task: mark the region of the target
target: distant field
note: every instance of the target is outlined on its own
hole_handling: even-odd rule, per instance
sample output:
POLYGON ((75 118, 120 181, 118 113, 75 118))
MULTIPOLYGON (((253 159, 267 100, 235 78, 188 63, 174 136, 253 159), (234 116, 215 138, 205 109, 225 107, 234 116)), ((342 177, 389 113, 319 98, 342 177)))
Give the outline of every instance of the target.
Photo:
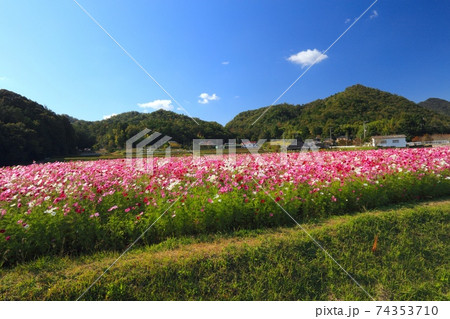
MULTIPOLYGON (((83 155, 75 156, 57 157, 49 159, 45 162, 51 162, 82 161, 87 161, 109 159, 119 159, 126 158, 126 154, 125 151, 116 151, 116 152, 94 155, 83 155)), ((350 151, 373 150, 376 148, 372 147, 365 147, 361 146, 349 147, 341 147, 337 146, 329 149, 324 149, 320 150, 321 152, 332 151, 350 151)), ((192 156, 192 150, 184 149, 175 149, 171 151, 171 156, 177 157, 178 156, 192 156)), ((200 155, 213 155, 217 154, 217 149, 206 149, 202 148, 200 155)), ((246 148, 239 147, 235 149, 235 154, 250 154, 250 151, 246 148)), ((260 148, 257 152, 261 154, 274 152, 274 150, 260 148)), ((160 151, 153 154, 154 157, 165 157, 165 151, 160 151)), ((229 154, 229 149, 222 149, 224 155, 229 154)), ((300 150, 296 150, 294 151, 287 151, 290 153, 296 153, 300 150)), ((135 153, 132 154, 135 156, 135 153)))
MULTIPOLYGON (((371 300, 368 296, 296 226, 286 228, 247 231, 243 230, 219 235, 202 235, 168 239, 160 244, 134 249, 126 255, 104 276, 89 291, 81 300, 371 300)), ((449 270, 450 198, 446 200, 398 206, 356 214, 324 219, 317 223, 308 223, 302 225, 364 288, 375 300, 449 300, 449 270), (373 252, 374 236, 378 236, 377 247, 373 252)), ((102 252, 80 257, 45 257, 7 269, 0 270, 0 300, 75 300, 119 256, 119 252, 102 252)))
MULTIPOLYGON (((57 157, 47 160, 47 162, 56 162, 79 161, 90 161, 94 160, 115 159, 119 159, 126 158, 126 151, 116 151, 116 152, 104 154, 92 155, 67 156, 65 157, 57 157)), ((171 151, 171 156, 175 157, 180 156, 192 156, 192 150, 182 149, 175 149, 171 151)), ((201 155, 216 155, 216 150, 214 149, 201 149, 201 155)), ((236 154, 249 154, 250 152, 245 148, 237 148, 235 151, 236 154)), ((155 157, 165 157, 166 155, 165 151, 158 151, 151 155, 155 157)), ((223 154, 229 154, 229 149, 223 149, 223 154)), ((261 154, 269 151, 262 151, 261 149, 261 154)), ((133 157, 135 157, 135 152, 133 152, 133 157)))

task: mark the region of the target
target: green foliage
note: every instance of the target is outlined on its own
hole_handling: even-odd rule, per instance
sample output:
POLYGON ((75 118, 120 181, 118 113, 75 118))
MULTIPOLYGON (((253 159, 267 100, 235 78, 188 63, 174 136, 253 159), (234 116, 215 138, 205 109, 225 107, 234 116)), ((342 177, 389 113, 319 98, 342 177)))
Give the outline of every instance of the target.
MULTIPOLYGON (((131 250, 122 258, 84 295, 83 300, 369 300, 368 296, 297 226, 289 228, 260 231, 243 231, 206 237, 202 236, 170 239, 160 244, 131 250)), ((450 203, 446 201, 378 211, 323 220, 318 224, 302 224, 304 228, 350 273, 375 300, 449 300, 448 271, 449 257, 446 245, 449 239, 450 203), (378 236, 377 250, 372 251, 374 237, 378 236)), ((0 269, 0 300, 76 300, 121 253, 102 253, 74 258, 44 258, 9 269, 0 269)))
POLYGON ((450 102, 442 99, 436 98, 430 98, 425 101, 418 103, 418 105, 438 113, 445 115, 450 116, 450 102))
MULTIPOLYGON (((288 225, 293 222, 271 198, 262 192, 252 197, 253 188, 243 189, 218 195, 216 188, 205 185, 205 188, 193 188, 167 211, 168 203, 173 200, 162 194, 163 190, 157 189, 149 193, 138 191, 125 193, 117 192, 97 203, 87 199, 71 199, 66 206, 74 208, 65 213, 60 210, 44 210, 50 203, 35 208, 32 213, 28 213, 25 203, 21 208, 13 204, 0 219, 0 229, 4 231, 0 239, 10 235, 10 240, 0 240, 0 264, 11 265, 45 255, 74 255, 102 250, 123 250, 162 215, 160 219, 145 234, 139 243, 153 244, 171 237, 233 231, 240 229, 259 229, 288 225)), ((311 186, 306 183, 295 186, 289 184, 281 190, 274 190, 269 194, 298 221, 302 222, 335 215, 340 215, 395 203, 413 201, 450 195, 450 180, 448 171, 438 175, 421 172, 411 173, 400 173, 384 176, 372 183, 359 179, 347 182, 343 185, 338 181, 319 190, 320 185, 311 186)))
POLYGON ((0 166, 6 165, 23 164, 29 163, 35 160, 40 160, 52 156, 63 156, 75 152, 75 133, 69 121, 65 116, 57 115, 43 106, 38 104, 10 91, 4 90, 0 90, 0 166))
POLYGON ((126 140, 146 128, 159 133, 172 137, 172 141, 175 141, 186 147, 192 145, 192 140, 202 138, 230 138, 230 134, 219 124, 215 122, 209 122, 203 121, 197 118, 198 126, 192 119, 187 116, 168 111, 160 110, 148 114, 136 112, 128 112, 117 115, 105 120, 93 122, 81 121, 75 121, 73 125, 79 137, 79 145, 80 149, 87 147, 111 151, 125 148, 126 140))
POLYGON ((290 138, 296 133, 304 139, 319 136, 328 137, 331 128, 333 137, 344 136, 355 138, 363 136, 363 122, 367 123, 366 136, 392 134, 406 134, 409 138, 420 135, 438 133, 450 133, 450 116, 441 115, 424 108, 405 98, 385 92, 360 85, 355 85, 341 92, 322 100, 317 100, 304 105, 294 105, 284 104, 272 106, 260 119, 256 125, 251 125, 268 107, 240 113, 225 126, 228 130, 240 138, 290 138))

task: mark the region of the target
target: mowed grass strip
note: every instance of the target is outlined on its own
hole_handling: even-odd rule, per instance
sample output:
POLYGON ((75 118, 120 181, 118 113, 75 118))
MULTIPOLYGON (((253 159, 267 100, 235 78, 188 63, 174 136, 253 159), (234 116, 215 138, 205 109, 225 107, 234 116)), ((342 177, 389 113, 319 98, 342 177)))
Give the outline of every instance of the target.
MULTIPOLYGON (((127 254, 86 293, 82 300, 369 300, 368 296, 297 227, 254 231, 242 231, 229 234, 170 239, 160 244, 136 249, 127 254)), ((449 300, 449 268, 450 200, 418 204, 366 212, 357 215, 337 217, 304 226, 343 267, 377 300, 449 300), (375 248, 374 237, 379 237, 375 248)), ((8 269, 0 270, 0 299, 5 300, 75 300, 120 254, 108 252, 73 258, 46 257, 8 269)))

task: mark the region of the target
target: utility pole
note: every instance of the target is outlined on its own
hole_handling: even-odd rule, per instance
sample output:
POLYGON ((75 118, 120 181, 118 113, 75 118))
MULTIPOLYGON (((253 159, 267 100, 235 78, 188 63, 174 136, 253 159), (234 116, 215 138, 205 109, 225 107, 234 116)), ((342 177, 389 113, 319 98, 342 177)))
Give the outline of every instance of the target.
POLYGON ((363 123, 363 127, 364 141, 366 137, 366 124, 365 126, 366 122, 365 120, 363 123))

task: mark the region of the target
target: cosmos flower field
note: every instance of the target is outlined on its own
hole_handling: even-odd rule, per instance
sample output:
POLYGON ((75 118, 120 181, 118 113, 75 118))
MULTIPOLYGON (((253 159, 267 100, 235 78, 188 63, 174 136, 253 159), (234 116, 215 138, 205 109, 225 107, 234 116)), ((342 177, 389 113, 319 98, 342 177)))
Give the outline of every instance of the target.
POLYGON ((392 203, 419 200, 450 195, 450 148, 394 149, 362 151, 308 152, 283 154, 237 155, 235 159, 225 156, 159 158, 145 165, 154 165, 152 170, 123 159, 116 160, 64 162, 0 168, 0 265, 9 265, 47 255, 73 255, 104 250, 123 250, 144 232, 138 243, 151 244, 159 242, 169 237, 245 229, 263 228, 295 224, 286 212, 299 222, 335 215, 345 214, 392 203))

